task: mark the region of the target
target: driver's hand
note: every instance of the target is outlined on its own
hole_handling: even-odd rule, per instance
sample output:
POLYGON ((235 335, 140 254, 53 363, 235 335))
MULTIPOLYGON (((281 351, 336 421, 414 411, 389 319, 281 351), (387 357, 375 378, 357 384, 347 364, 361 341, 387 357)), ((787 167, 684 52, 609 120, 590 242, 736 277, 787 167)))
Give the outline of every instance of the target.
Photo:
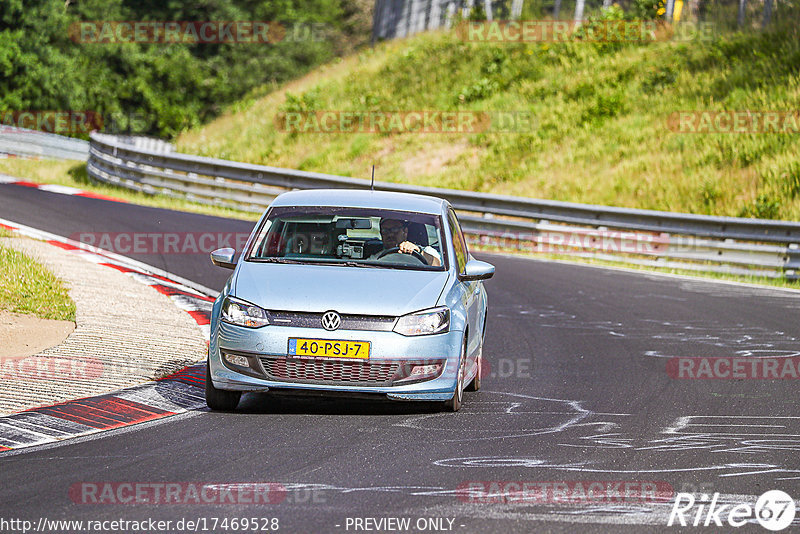
POLYGON ((420 252, 421 248, 417 245, 409 241, 403 241, 399 246, 399 251, 406 254, 411 254, 415 252, 420 252))

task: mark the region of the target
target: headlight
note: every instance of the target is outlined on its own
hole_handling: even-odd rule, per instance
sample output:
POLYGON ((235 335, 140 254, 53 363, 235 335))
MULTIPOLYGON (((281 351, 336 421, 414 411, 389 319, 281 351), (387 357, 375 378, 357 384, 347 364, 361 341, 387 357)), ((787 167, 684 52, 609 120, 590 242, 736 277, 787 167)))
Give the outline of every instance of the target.
POLYGON ((226 297, 223 301, 221 319, 226 322, 240 326, 252 328, 258 328, 270 324, 266 310, 254 305, 241 300, 230 297, 226 297))
POLYGON ((408 336, 435 334, 449 331, 450 319, 450 310, 446 307, 440 307, 413 313, 400 317, 394 329, 397 333, 408 336))

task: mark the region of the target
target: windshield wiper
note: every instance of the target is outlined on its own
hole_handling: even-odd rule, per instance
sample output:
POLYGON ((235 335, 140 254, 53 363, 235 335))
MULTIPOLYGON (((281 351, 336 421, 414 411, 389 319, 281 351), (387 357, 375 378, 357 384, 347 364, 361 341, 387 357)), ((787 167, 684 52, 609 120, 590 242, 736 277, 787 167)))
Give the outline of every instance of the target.
POLYGON ((361 268, 376 267, 383 268, 383 266, 379 266, 371 264, 367 264, 362 262, 352 261, 331 262, 329 261, 312 261, 308 263, 311 263, 320 265, 333 266, 360 267, 361 268))
POLYGON ((387 265, 371 263, 367 263, 351 261, 347 261, 342 265, 358 267, 375 268, 386 269, 391 267, 387 265))
POLYGON ((279 257, 267 257, 265 258, 255 258, 251 261, 267 263, 294 264, 314 265, 337 266, 355 267, 364 268, 392 269, 397 267, 397 264, 389 264, 367 263, 352 261, 347 261, 337 262, 313 260, 314 259, 303 260, 279 257))
POLYGON ((277 263, 296 264, 307 263, 302 261, 293 259, 278 257, 267 257, 265 258, 253 258, 252 261, 268 263, 277 263))
POLYGON ((350 267, 369 268, 392 269, 391 265, 372 263, 368 263, 357 261, 348 260, 336 262, 330 261, 324 261, 312 260, 304 263, 311 264, 329 266, 343 266, 350 267))

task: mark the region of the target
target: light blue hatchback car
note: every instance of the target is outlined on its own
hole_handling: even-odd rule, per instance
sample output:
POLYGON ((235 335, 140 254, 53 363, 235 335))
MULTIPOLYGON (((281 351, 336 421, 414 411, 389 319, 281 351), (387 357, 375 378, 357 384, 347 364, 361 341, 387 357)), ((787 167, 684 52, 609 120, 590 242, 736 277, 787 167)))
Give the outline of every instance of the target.
POLYGON ((213 305, 206 385, 206 402, 212 410, 234 410, 243 392, 282 390, 376 395, 396 400, 441 401, 448 410, 460 410, 464 390, 478 390, 481 382, 482 355, 488 302, 482 281, 494 275, 494 266, 471 258, 455 212, 446 200, 428 196, 364 190, 312 190, 287 192, 276 198, 259 220, 237 260, 234 249, 219 249, 210 254, 213 264, 235 270, 213 305))

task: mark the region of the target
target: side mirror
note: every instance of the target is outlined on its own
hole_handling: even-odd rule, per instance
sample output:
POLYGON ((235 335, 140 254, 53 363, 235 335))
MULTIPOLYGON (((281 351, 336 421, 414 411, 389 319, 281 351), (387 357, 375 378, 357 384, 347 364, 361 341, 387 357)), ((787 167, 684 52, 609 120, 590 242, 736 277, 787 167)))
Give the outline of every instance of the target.
POLYGON ((485 280, 491 278, 495 272, 495 267, 489 263, 473 259, 468 261, 465 267, 465 273, 458 276, 461 281, 470 281, 485 280))
POLYGON ((229 269, 234 269, 236 265, 233 260, 236 251, 232 248, 221 248, 211 252, 210 254, 212 263, 217 266, 229 269))

